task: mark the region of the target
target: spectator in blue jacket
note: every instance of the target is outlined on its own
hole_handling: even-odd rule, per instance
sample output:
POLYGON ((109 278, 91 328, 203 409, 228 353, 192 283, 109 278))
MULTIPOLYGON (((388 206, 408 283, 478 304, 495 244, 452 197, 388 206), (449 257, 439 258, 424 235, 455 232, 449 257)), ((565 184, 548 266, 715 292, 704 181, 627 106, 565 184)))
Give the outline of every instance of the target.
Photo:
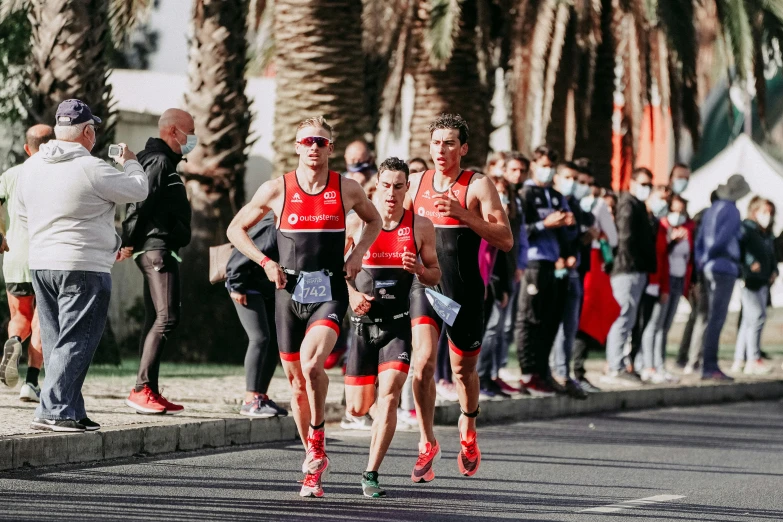
POLYGON ((729 381, 734 380, 722 372, 718 365, 718 351, 720 334, 726 319, 729 303, 735 284, 740 272, 740 246, 741 224, 740 214, 735 202, 750 193, 750 188, 742 175, 736 174, 730 177, 726 184, 719 186, 716 192, 718 198, 704 214, 695 247, 697 268, 702 272, 708 295, 708 315, 702 341, 703 353, 702 380, 729 381))
POLYGON ((560 247, 572 241, 576 232, 567 229, 575 224, 575 218, 564 196, 552 187, 558 155, 554 150, 546 146, 540 146, 535 150, 532 170, 532 179, 526 181, 520 194, 529 243, 527 268, 522 279, 519 296, 515 336, 522 376, 521 384, 531 395, 551 396, 555 393, 549 368, 549 356, 562 317, 565 297, 567 271, 560 247))

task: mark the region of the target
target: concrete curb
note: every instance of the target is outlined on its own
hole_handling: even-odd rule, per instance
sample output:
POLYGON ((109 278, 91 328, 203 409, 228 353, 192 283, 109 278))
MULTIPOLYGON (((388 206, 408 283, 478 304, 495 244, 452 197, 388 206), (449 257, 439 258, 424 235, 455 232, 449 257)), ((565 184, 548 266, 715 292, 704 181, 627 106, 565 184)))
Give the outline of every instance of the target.
MULTIPOLYGON (((0 439, 0 471, 23 468, 75 463, 94 462, 140 455, 150 455, 252 444, 294 441, 299 437, 294 420, 290 417, 255 419, 244 418, 210 419, 173 424, 118 427, 80 434, 46 434, 11 437, 0 439)), ((699 405, 750 400, 766 400, 783 398, 783 381, 652 388, 604 392, 588 396, 588 400, 580 401, 566 397, 536 398, 527 397, 501 401, 481 401, 481 423, 499 423, 650 408, 699 405)), ((457 403, 436 407, 435 423, 439 425, 454 425, 458 420, 460 410, 457 403)))

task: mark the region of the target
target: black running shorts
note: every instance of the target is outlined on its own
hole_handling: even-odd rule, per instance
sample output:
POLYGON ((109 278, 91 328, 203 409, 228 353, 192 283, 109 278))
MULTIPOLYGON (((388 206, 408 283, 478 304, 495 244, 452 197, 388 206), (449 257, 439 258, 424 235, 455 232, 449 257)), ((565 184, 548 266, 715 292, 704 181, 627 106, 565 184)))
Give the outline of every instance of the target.
POLYGON ((352 321, 352 327, 356 329, 353 338, 353 345, 349 351, 346 364, 345 384, 357 386, 374 384, 379 373, 388 370, 397 370, 407 374, 410 366, 411 348, 411 324, 407 316, 399 320, 381 323, 365 323, 352 321))

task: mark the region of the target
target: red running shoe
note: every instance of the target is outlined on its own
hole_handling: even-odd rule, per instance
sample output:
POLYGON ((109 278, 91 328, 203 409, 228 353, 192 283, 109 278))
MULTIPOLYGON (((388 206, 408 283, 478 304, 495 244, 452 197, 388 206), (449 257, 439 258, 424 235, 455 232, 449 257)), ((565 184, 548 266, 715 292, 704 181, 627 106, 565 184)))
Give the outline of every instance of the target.
POLYGON ((324 493, 321 480, 322 474, 311 474, 307 473, 302 483, 302 486, 300 492, 300 497, 308 497, 323 498, 324 493))
POLYGON ((184 409, 184 406, 173 403, 169 401, 164 397, 158 393, 158 398, 160 402, 162 402, 166 409, 165 414, 169 415, 173 415, 181 413, 184 409))
POLYGON ((476 439, 475 431, 472 438, 468 441, 460 439, 461 449, 457 458, 460 472, 465 476, 473 476, 478 470, 481 460, 481 454, 476 439))
POLYGON ((150 387, 146 385, 141 391, 132 390, 129 396, 126 400, 126 405, 136 410, 137 413, 144 414, 166 414, 166 406, 160 395, 152 391, 150 387))
POLYGON ((336 349, 336 347, 329 355, 325 361, 324 366, 325 369, 331 369, 339 366, 346 352, 345 348, 336 349))
POLYGON ((308 447, 305 459, 302 466, 303 473, 308 474, 318 474, 320 479, 320 475, 325 471, 329 464, 328 458, 325 452, 325 434, 324 430, 317 430, 307 439, 308 447))
POLYGON ((440 447, 437 440, 433 446, 430 442, 425 443, 424 451, 419 450, 419 455, 411 476, 413 483, 424 483, 432 481, 435 477, 433 467, 433 463, 440 459, 440 447))
POLYGON ((517 394, 521 393, 521 390, 512 386, 498 377, 494 381, 500 388, 503 392, 510 394, 517 394))
POLYGON ((539 376, 534 374, 528 382, 521 381, 520 383, 533 397, 549 397, 557 395, 555 389, 550 386, 550 384, 539 376))

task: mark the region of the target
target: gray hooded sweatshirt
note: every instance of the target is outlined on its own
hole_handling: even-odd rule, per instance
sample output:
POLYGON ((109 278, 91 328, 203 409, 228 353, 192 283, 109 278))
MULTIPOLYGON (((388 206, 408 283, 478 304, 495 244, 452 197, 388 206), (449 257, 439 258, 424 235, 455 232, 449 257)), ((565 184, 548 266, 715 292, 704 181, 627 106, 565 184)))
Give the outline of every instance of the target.
POLYGON ((146 199, 148 192, 147 176, 138 161, 125 161, 124 172, 116 169, 101 159, 94 157, 80 144, 58 140, 53 140, 41 146, 39 151, 23 164, 24 170, 19 177, 16 193, 20 232, 29 235, 29 266, 31 270, 48 270, 110 272, 121 241, 115 230, 115 208, 117 204, 134 203, 146 199))

